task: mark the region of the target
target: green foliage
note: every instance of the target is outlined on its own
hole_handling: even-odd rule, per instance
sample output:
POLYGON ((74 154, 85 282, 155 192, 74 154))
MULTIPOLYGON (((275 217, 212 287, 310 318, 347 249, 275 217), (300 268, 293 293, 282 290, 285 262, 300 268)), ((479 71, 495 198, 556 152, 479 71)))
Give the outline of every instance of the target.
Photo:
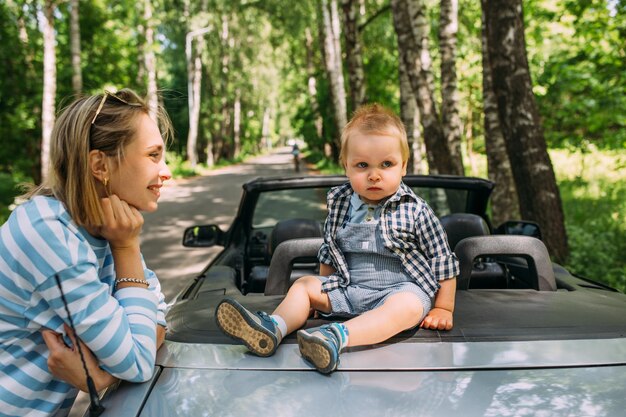
POLYGON ((556 3, 539 1, 530 2, 526 17, 530 61, 536 82, 535 89, 540 110, 544 118, 544 128, 549 144, 555 147, 579 147, 588 142, 605 149, 623 149, 626 145, 626 35, 623 29, 626 24, 626 14, 612 12, 610 4, 615 7, 616 3, 603 0, 590 0, 583 2, 569 0, 556 3))
POLYGON ((564 151, 551 153, 559 180, 559 186, 563 205, 570 248, 570 255, 566 267, 575 273, 588 278, 605 283, 626 292, 626 264, 623 257, 626 252, 626 152, 601 152, 596 150, 588 153, 573 153, 564 151))
POLYGON ((181 156, 170 152, 166 154, 166 160, 169 168, 172 173, 173 178, 186 178, 195 176, 199 173, 195 169, 191 168, 188 162, 181 156))
POLYGON ((10 207, 13 203, 15 198, 19 193, 16 182, 12 175, 0 172, 0 225, 4 223, 7 219, 10 213, 10 207))

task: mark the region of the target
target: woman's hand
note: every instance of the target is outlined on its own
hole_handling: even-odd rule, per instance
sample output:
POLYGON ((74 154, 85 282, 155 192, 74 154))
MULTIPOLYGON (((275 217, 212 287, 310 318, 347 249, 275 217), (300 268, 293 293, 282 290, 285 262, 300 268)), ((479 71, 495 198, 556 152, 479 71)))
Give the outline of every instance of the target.
POLYGON ((109 386, 118 381, 117 379, 99 367, 97 360, 88 347, 82 342, 77 342, 70 328, 65 324, 65 330, 72 342, 72 348, 68 347, 65 343, 62 335, 51 330, 43 330, 42 333, 43 338, 50 352, 47 363, 51 373, 57 378, 65 381, 84 392, 88 392, 86 377, 78 350, 77 343, 81 343, 81 349, 90 375, 93 381, 97 391, 99 391, 109 386))
POLYGON ((100 229, 100 234, 110 243, 112 250, 122 250, 128 248, 139 248, 139 237, 144 221, 142 214, 134 207, 122 200, 116 195, 112 195, 101 199, 101 202, 104 213, 105 223, 100 229))

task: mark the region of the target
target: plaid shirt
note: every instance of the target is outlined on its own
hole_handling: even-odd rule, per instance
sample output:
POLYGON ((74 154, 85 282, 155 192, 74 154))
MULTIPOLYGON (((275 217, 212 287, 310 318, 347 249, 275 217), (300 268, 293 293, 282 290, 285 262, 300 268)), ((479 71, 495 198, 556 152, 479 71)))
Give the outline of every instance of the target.
MULTIPOLYGON (((401 183, 399 189, 383 203, 379 225, 380 224, 385 247, 399 257, 405 270, 430 297, 434 296, 440 286, 439 281, 456 277, 459 272, 458 260, 449 247, 446 234, 435 214, 425 201, 420 198, 405 184, 401 183)), ((327 198, 328 213, 324 229, 324 241, 318 253, 319 262, 332 266, 336 272, 330 275, 328 280, 322 286, 322 291, 326 292, 349 285, 350 277, 347 262, 336 241, 337 231, 350 221, 350 199, 354 192, 350 184, 346 184, 330 189, 327 198)))

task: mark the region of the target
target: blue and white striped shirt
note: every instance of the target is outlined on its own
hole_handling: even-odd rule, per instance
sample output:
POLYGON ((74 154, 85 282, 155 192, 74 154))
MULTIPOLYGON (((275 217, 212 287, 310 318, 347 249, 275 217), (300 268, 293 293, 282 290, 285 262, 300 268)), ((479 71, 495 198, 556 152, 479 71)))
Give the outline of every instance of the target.
POLYGON ((47 367, 48 350, 40 331, 45 328, 63 333, 63 323, 69 323, 54 276, 59 276, 78 335, 99 360, 102 368, 118 378, 135 382, 147 381, 153 374, 156 352, 156 324, 165 325, 166 304, 155 274, 144 267, 144 274, 150 285, 149 290, 136 287, 128 287, 113 291, 115 273, 112 254, 108 242, 94 237, 73 222, 61 202, 51 197, 37 196, 15 209, 8 220, 0 229, 0 416, 32 416, 67 415, 78 391, 71 386, 53 377, 47 367))
MULTIPOLYGON (((456 277, 459 272, 458 260, 449 247, 446 234, 437 217, 425 201, 417 196, 409 187, 402 182, 397 191, 384 202, 380 211, 380 224, 385 247, 399 257, 405 270, 430 297, 434 297, 440 285, 438 281, 456 277)), ((322 286, 324 292, 349 284, 350 278, 347 262, 336 241, 337 231, 350 220, 350 210, 353 190, 349 183, 330 189, 327 196, 328 213, 324 229, 324 241, 318 255, 320 262, 331 266, 336 270, 322 286)))

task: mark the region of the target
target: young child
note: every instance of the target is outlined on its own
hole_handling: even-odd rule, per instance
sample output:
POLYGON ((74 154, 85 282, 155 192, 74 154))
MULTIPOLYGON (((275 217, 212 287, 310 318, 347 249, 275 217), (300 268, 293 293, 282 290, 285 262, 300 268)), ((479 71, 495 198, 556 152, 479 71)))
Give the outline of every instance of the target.
POLYGON ((227 335, 245 344, 252 353, 261 356, 272 356, 283 337, 305 325, 311 308, 325 315, 346 317, 350 320, 297 331, 300 352, 319 372, 330 373, 337 368, 340 352, 346 347, 376 344, 419 324, 424 328, 446 330, 452 329, 452 315, 454 307, 458 262, 448 245, 445 232, 430 207, 401 181, 406 172, 409 150, 405 129, 400 119, 384 107, 375 104, 361 107, 342 132, 340 158, 350 183, 330 189, 327 197, 328 215, 325 223, 324 242, 319 252, 320 276, 305 276, 295 282, 284 299, 271 316, 263 312, 252 313, 233 299, 224 299, 216 309, 217 324, 227 335))

